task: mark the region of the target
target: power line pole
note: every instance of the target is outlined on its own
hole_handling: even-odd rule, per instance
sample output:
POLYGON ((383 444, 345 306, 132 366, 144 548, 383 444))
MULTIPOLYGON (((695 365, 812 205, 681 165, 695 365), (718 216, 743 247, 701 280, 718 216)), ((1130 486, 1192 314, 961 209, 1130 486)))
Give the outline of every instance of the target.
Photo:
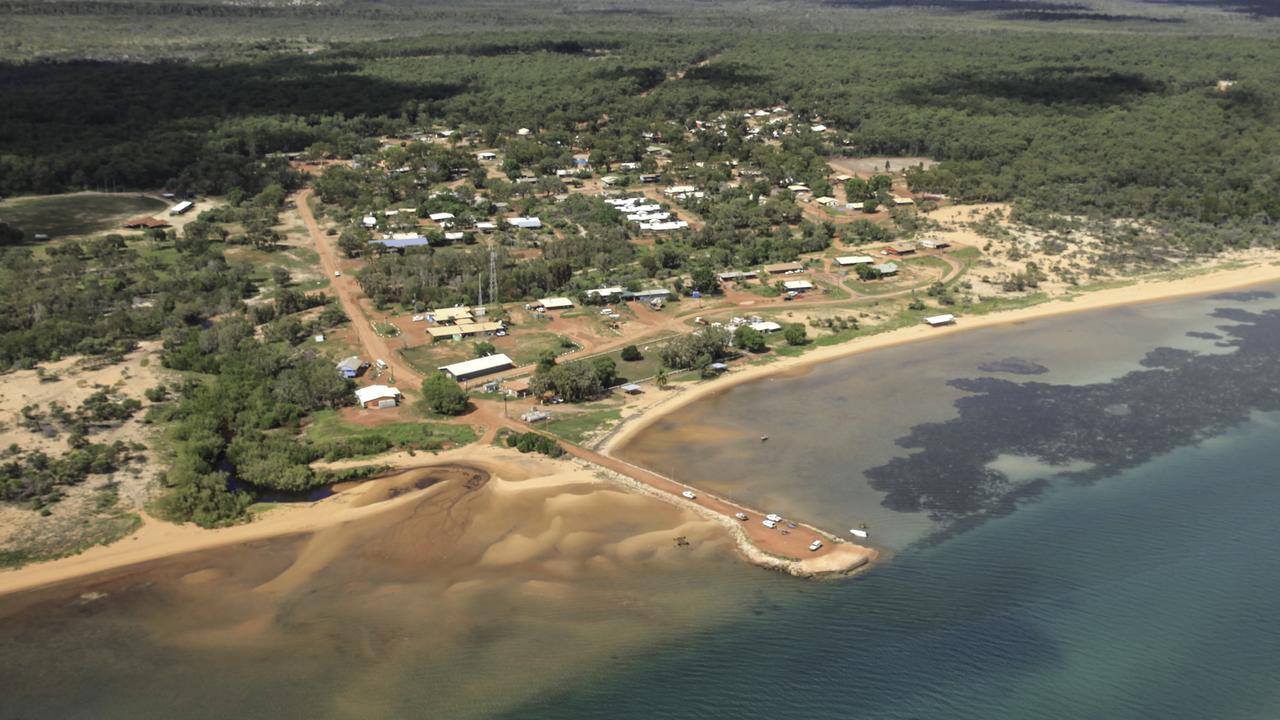
POLYGON ((490 303, 496 302, 497 294, 497 278, 496 249, 491 246, 489 257, 489 287, 490 303))

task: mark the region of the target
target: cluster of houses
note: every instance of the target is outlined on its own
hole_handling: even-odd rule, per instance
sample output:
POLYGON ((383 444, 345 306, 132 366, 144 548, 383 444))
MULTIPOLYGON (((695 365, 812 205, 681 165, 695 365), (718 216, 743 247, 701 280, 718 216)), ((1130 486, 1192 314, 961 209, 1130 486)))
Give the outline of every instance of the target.
POLYGON ((432 310, 424 314, 412 316, 414 322, 425 321, 431 323, 426 329, 427 336, 433 341, 445 339, 460 340, 464 338, 487 335, 502 336, 506 335, 507 328, 504 321, 486 319, 486 309, 482 307, 473 308, 460 306, 432 310))
POLYGON ((620 212, 624 214, 629 222, 637 224, 642 230, 655 231, 667 231, 685 229, 689 227, 688 223, 677 218, 671 213, 663 210, 660 205, 644 198, 637 197, 609 198, 604 201, 620 212))

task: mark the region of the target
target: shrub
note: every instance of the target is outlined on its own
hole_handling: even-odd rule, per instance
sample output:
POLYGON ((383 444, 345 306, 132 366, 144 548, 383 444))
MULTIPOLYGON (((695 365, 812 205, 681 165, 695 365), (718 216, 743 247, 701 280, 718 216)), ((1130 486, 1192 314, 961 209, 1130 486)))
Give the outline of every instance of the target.
POLYGON ((806 344, 807 340, 807 335, 806 330, 803 324, 793 323, 785 326, 784 331, 784 338, 789 345, 798 346, 806 344))
POLYGON ((442 372, 438 371, 424 379, 422 386, 422 392, 424 400, 432 411, 444 415, 458 415, 466 410, 468 402, 468 395, 457 383, 442 372))

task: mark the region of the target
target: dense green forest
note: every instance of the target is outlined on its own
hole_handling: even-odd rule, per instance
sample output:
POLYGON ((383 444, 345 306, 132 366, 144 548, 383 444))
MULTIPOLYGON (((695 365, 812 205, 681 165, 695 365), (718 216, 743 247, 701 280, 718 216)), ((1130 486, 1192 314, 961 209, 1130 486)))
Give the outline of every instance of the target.
MULTIPOLYGON (((606 283, 716 292, 718 271, 795 258, 833 244, 881 242, 927 224, 911 210, 840 226, 806 221, 787 185, 799 182, 830 195, 828 157, 925 156, 940 162, 906 172, 911 189, 971 201, 1010 201, 1020 219, 1075 217, 1123 221, 1188 253, 1275 242, 1280 209, 1280 49, 1262 3, 1039 3, 1028 0, 941 0, 928 6, 888 0, 621 4, 355 2, 296 7, 140 0, 47 3, 1 0, 0 196, 101 189, 224 195, 228 202, 175 232, 153 231, 134 241, 111 235, 41 244, 24 228, 0 223, 0 368, 27 367, 73 353, 108 356, 129 351, 139 340, 163 339, 163 363, 184 379, 158 394, 147 416, 167 430, 164 513, 214 526, 243 519, 256 492, 302 492, 335 479, 311 469, 311 461, 384 451, 387 438, 308 439, 298 431, 315 413, 350 402, 351 385, 303 344, 311 334, 346 320, 323 296, 280 286, 268 295, 262 269, 226 260, 226 246, 240 242, 270 252, 280 237, 274 227, 287 193, 311 181, 346 253, 370 255, 356 278, 376 305, 422 308, 470 301, 490 258, 432 228, 432 248, 374 256, 357 221, 366 213, 413 206, 417 216, 450 211, 464 230, 513 212, 540 216, 548 231, 501 229, 494 235, 502 301, 582 291, 606 283), (660 181, 694 183, 706 193, 681 201, 702 223, 649 244, 598 198, 555 199, 575 178, 555 174, 584 154, 595 172, 618 172, 627 187, 640 172, 657 173, 652 144, 669 156, 660 181), (788 107, 798 129, 769 144, 752 137, 742 110, 788 107), (354 160, 310 180, 289 164, 292 156, 354 160), (501 178, 490 177, 463 139, 501 151, 501 178), (455 144, 417 140, 444 127, 455 130, 455 144)), ((0 471, 4 498, 47 503, 86 472, 127 465, 135 448, 85 442, 62 458, 10 453, 0 471)), ((572 397, 593 397, 614 378, 613 366, 550 363, 537 375, 540 386, 572 397)), ((662 361, 672 368, 702 367, 726 353, 730 338, 710 334, 669 344, 662 361)), ((848 194, 883 204, 889 186, 874 178, 848 194)))
POLYGON ((523 126, 556 133, 615 162, 631 158, 642 145, 636 130, 666 122, 679 127, 722 111, 784 103, 803 117, 820 118, 839 133, 816 150, 859 155, 926 155, 944 162, 912 177, 913 186, 967 200, 1020 200, 1036 208, 1083 214, 1146 217, 1220 225, 1280 217, 1280 184, 1272 155, 1280 142, 1280 46, 1260 39, 1006 33, 989 42, 955 32, 947 35, 763 35, 745 41, 718 35, 545 35, 516 38, 436 37, 347 45, 305 57, 287 56, 240 62, 68 63, 5 64, 0 70, 7 103, 0 121, 0 193, 50 192, 93 187, 160 187, 203 194, 298 183, 282 159, 267 154, 307 150, 345 156, 369 150, 370 138, 432 123, 476 129, 489 139, 523 126), (1226 93, 1215 88, 1225 78, 1236 82, 1226 93))

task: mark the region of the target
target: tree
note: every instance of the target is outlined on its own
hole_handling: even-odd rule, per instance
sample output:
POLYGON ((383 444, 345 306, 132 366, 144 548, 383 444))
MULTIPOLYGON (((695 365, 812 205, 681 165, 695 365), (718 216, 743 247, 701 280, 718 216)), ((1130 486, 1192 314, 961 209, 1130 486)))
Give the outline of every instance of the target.
POLYGON ((288 270, 279 266, 277 266, 271 269, 271 275, 277 286, 283 287, 288 285, 291 281, 291 275, 288 270))
POLYGON ((642 360, 643 356, 639 349, 634 345, 628 345, 621 350, 621 360, 628 362, 634 362, 642 360))
POLYGON ((0 222, 0 245, 15 245, 19 244, 24 240, 25 234, 21 229, 4 222, 0 222))
POLYGON ((669 379, 667 371, 665 368, 659 368, 655 376, 655 385, 661 390, 665 390, 669 385, 669 379))
POLYGON ((480 341, 475 344, 474 349, 476 357, 485 357, 492 355, 496 352, 496 348, 493 343, 486 341, 480 341))
POLYGON ((616 379, 616 365, 612 358, 605 356, 595 357, 591 362, 592 367, 603 388, 607 388, 612 386, 616 379))
POLYGON ((741 325, 735 330, 733 335, 734 345, 744 350, 757 353, 764 352, 768 349, 764 334, 749 325, 741 325))
POLYGON ((422 386, 422 392, 424 400, 433 412, 444 415, 458 415, 466 410, 468 403, 468 395, 457 383, 442 372, 437 371, 424 380, 422 386))
POLYGON ((692 290, 705 294, 713 294, 719 292, 720 286, 718 277, 714 271, 707 265, 699 265, 691 270, 691 277, 690 286, 692 290))
POLYGON ((347 228, 342 231, 337 244, 340 250, 348 257, 354 257, 362 253, 369 239, 369 234, 366 230, 354 228, 347 228))
POLYGON ((793 323, 785 326, 783 331, 786 342, 792 346, 800 346, 807 343, 807 334, 804 325, 799 323, 793 323))
POLYGON ((601 381, 600 373, 594 365, 585 361, 577 361, 564 364, 558 364, 546 369, 540 369, 536 371, 530 383, 530 390, 538 396, 550 392, 569 402, 578 402, 596 397, 602 394, 605 386, 601 381))

